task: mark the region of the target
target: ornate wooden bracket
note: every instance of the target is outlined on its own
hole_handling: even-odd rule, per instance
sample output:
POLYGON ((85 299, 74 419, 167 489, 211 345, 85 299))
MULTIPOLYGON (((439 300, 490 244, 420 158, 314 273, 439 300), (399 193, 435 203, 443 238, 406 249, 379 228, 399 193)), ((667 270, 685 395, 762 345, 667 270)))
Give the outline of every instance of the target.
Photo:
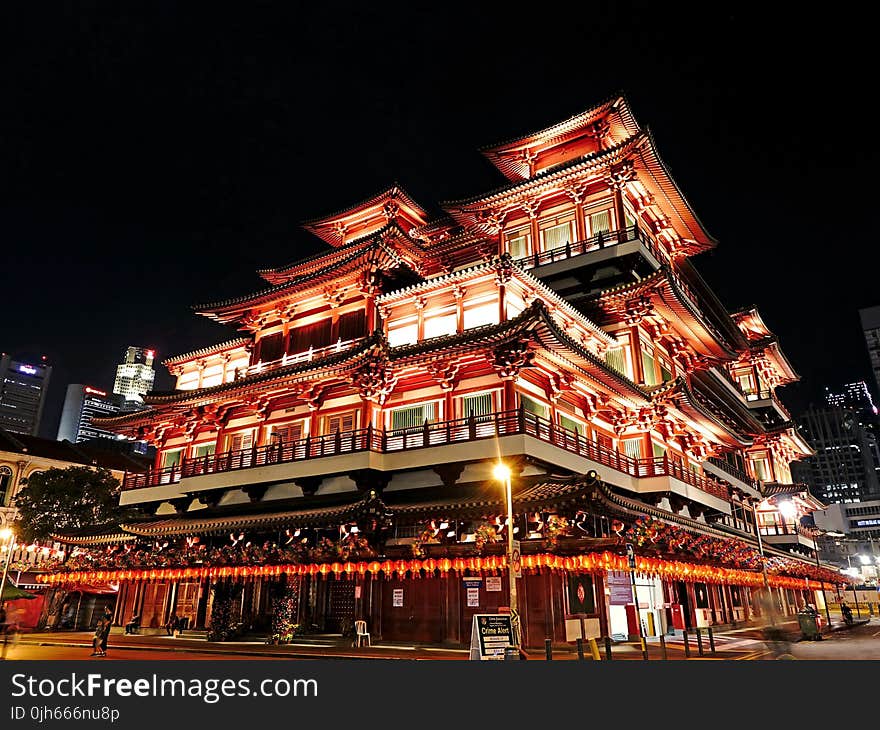
POLYGON ((464 462, 452 462, 454 463, 440 464, 433 467, 433 471, 438 474, 444 486, 450 488, 454 486, 463 472, 466 465, 464 462))
POLYGON ((221 487, 190 494, 190 498, 194 497, 198 499, 199 503, 211 508, 217 507, 226 489, 221 487))
POLYGON ((258 502, 262 500, 268 488, 268 484, 254 484, 250 485, 242 486, 242 491, 248 496, 251 502, 258 502))
POLYGON ((184 496, 167 500, 169 504, 173 507, 175 511, 178 515, 182 515, 186 513, 193 500, 193 496, 184 496))
POLYGON ((308 476, 294 479, 293 481, 302 491, 304 496, 314 496, 317 492, 320 485, 323 480, 323 477, 317 476, 308 476))
POLYGON ((348 475, 356 485, 359 492, 366 493, 373 491, 379 496, 391 480, 392 474, 369 468, 352 471, 348 475))
POLYGON ((523 368, 531 367, 535 356, 535 352, 530 349, 528 341, 522 341, 510 343, 494 349, 488 356, 489 362, 502 380, 515 380, 523 368))

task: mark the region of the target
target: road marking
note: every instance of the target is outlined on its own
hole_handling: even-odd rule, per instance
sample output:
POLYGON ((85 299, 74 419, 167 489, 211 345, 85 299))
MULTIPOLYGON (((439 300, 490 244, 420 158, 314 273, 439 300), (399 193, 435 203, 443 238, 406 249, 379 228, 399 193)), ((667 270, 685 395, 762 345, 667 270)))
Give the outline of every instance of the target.
POLYGON ((880 635, 880 631, 876 632, 872 635, 872 638, 877 636, 880 635))

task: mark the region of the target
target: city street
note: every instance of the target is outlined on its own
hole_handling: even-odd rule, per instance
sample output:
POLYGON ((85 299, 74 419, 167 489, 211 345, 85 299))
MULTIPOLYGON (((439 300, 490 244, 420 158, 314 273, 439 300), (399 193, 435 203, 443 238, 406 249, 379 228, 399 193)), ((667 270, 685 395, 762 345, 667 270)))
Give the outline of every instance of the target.
MULTIPOLYGON (((203 639, 173 638, 158 636, 112 636, 106 658, 90 657, 90 633, 25 634, 16 644, 7 646, 6 660, 87 660, 96 662, 119 660, 182 660, 315 659, 359 659, 468 660, 467 650, 378 643, 371 647, 355 649, 338 637, 279 646, 269 646, 258 640, 207 644, 203 639)), ((689 636, 687 648, 681 635, 666 638, 666 659, 671 660, 736 660, 741 661, 772 660, 776 657, 761 638, 759 629, 752 628, 715 633, 710 641, 708 633, 702 632, 699 644, 694 633, 689 636)), ((880 619, 872 618, 868 623, 848 629, 838 630, 826 634, 821 641, 792 641, 784 650, 796 660, 880 660, 880 619)), ((612 660, 643 660, 637 643, 616 643, 612 645, 612 660)), ((552 660, 578 660, 575 647, 555 648, 552 654, 552 660)), ((649 661, 663 660, 663 649, 657 640, 648 642, 649 661)), ((533 650, 528 653, 531 660, 546 660, 545 653, 533 650)), ((606 647, 599 642, 600 659, 607 662, 606 647)), ((585 644, 585 660, 591 660, 589 646, 585 644)), ((796 639, 798 634, 792 630, 789 635, 796 639)))

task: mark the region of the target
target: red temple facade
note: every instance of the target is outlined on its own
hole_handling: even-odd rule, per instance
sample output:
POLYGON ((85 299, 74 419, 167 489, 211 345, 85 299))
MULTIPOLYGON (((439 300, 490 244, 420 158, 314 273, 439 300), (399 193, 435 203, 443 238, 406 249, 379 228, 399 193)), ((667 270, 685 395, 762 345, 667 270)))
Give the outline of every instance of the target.
POLYGON ((284 639, 292 632, 346 633, 355 619, 365 619, 374 639, 467 646, 471 616, 507 606, 506 531, 512 528, 524 556, 517 590, 525 645, 567 641, 566 621, 574 616, 598 619, 603 635, 635 634, 632 606, 618 600, 612 585, 628 567, 625 544, 636 549, 640 618, 647 634, 751 619, 760 610, 751 595, 767 581, 785 611, 814 601, 841 576, 817 566, 813 533, 802 518, 819 506, 802 485, 792 484, 789 463, 810 454, 775 391, 798 377, 756 310, 729 314, 690 261, 716 245, 668 173, 650 134, 639 126, 622 95, 550 128, 481 150, 507 180, 491 193, 444 204, 445 217, 432 220, 399 186, 304 226, 330 246, 326 253, 258 273, 266 282, 258 292, 195 307, 198 314, 239 328, 241 337, 165 361, 177 381, 174 391, 147 395, 148 410, 100 420, 97 425, 157 446, 155 469, 126 477, 120 503, 140 510, 137 519, 58 538, 79 548, 64 569, 45 578, 60 587, 82 580, 118 583, 117 622, 139 611, 146 625, 161 626, 172 611, 223 639, 239 623, 284 639), (492 473, 499 460, 512 470, 513 525, 506 524, 505 492, 492 473), (480 579, 478 595, 465 591, 462 579, 480 579))

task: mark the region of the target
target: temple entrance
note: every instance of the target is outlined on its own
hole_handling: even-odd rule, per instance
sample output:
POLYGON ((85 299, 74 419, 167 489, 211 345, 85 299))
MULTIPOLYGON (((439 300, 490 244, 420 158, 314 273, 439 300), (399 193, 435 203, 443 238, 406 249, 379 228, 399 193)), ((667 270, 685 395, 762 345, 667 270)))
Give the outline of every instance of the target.
POLYGON ((355 582, 348 580, 327 580, 327 586, 324 630, 328 633, 344 633, 353 629, 355 605, 355 582))

